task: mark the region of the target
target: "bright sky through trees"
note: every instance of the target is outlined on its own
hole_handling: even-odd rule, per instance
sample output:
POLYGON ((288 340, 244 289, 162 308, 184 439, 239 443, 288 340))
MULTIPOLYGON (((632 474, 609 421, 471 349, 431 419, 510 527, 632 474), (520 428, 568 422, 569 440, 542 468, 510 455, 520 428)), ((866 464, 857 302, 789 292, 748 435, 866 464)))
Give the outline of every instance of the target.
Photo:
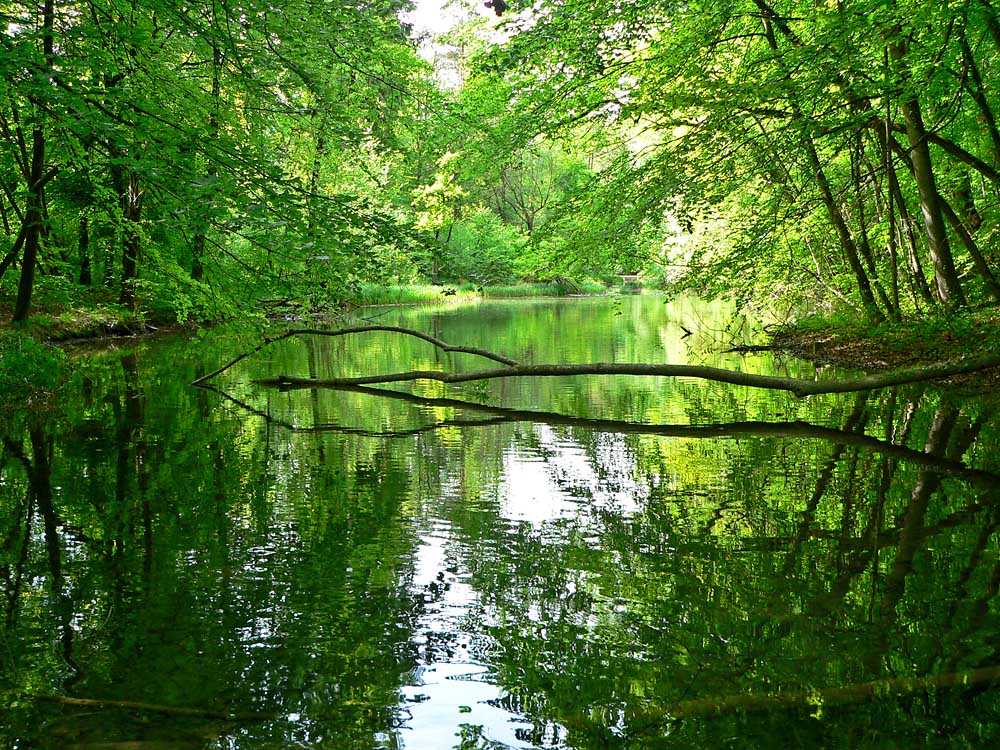
POLYGON ((402 14, 404 20, 412 24, 416 35, 431 34, 441 34, 448 31, 468 16, 468 7, 446 0, 416 0, 414 11, 402 14))

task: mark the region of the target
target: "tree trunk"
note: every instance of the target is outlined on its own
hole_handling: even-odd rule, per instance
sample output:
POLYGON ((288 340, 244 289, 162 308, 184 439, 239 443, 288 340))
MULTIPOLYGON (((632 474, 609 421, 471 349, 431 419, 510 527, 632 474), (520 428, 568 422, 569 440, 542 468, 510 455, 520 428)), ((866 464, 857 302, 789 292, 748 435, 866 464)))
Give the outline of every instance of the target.
POLYGON ((805 135, 802 139, 811 168, 829 218, 835 229, 848 262, 855 276, 864 309, 870 320, 877 323, 885 321, 885 316, 879 308, 874 295, 857 247, 838 204, 834 196, 829 182, 823 169, 814 144, 809 136, 805 135))
MULTIPOLYGON (((896 211, 895 213, 895 198, 887 175, 892 171, 892 153, 886 148, 882 148, 886 177, 886 214, 889 223, 888 230, 887 245, 890 261, 890 286, 893 302, 897 311, 900 311, 899 272, 896 211)), ((916 305, 916 294, 914 293, 914 302, 916 305)))
POLYGON ((983 280, 988 292, 1000 304, 1000 284, 990 268, 988 263, 968 230, 947 201, 941 198, 940 203, 943 212, 953 230, 962 241, 972 260, 977 272, 983 280))
POLYGON ((45 152, 45 141, 44 132, 39 125, 33 132, 33 144, 29 178, 29 192, 24 220, 24 238, 23 255, 17 296, 12 321, 21 322, 27 319, 30 309, 39 250, 42 224, 42 199, 44 188, 43 176, 45 152))
POLYGON ((898 305, 894 305, 892 301, 886 293, 879 279, 877 267, 868 236, 867 223, 862 186, 861 164, 864 157, 864 150, 860 132, 855 134, 851 158, 851 177, 854 189, 855 209, 857 215, 858 239, 856 243, 860 255, 867 267, 871 285, 888 314, 894 320, 899 318, 898 305))
MULTIPOLYGON (((928 142, 928 134, 923 121, 919 100, 915 97, 900 103, 912 156, 913 171, 918 190, 931 259, 935 270, 935 282, 939 298, 947 308, 962 307, 967 304, 956 271, 938 197, 938 192, 928 142)), ((896 39, 889 42, 889 52, 894 64, 904 80, 908 78, 908 68, 906 58, 908 51, 906 41, 901 38, 902 30, 896 27, 892 32, 896 39)))
MULTIPOLYGON (((212 39, 212 85, 211 89, 212 109, 209 118, 209 134, 212 139, 217 139, 219 130, 219 105, 221 90, 220 72, 222 60, 222 53, 217 41, 212 39)), ((205 254, 206 238, 208 227, 208 221, 200 221, 192 246, 192 261, 191 278, 196 281, 202 281, 204 274, 203 258, 205 254)), ((217 168, 213 162, 207 171, 211 184, 218 173, 217 168)), ((212 16, 213 32, 216 21, 216 6, 213 2, 212 16)))
POLYGON ((907 135, 913 154, 914 169, 931 259, 935 270, 935 282, 940 298, 946 307, 965 306, 966 302, 956 271, 941 211, 933 169, 919 105, 917 100, 902 104, 902 109, 907 128, 907 135))
POLYGON ((891 133, 891 125, 887 119, 883 127, 876 127, 874 132, 887 156, 887 176, 891 193, 894 197, 894 202, 899 211, 901 226, 900 233, 905 236, 908 253, 908 263, 911 275, 921 296, 930 306, 937 302, 927 282, 919 255, 917 239, 914 229, 914 222, 907 207, 906 199, 902 192, 891 155, 894 149, 899 152, 908 169, 912 172, 912 163, 905 151, 891 133))
POLYGON ((960 219, 971 234, 981 227, 983 219, 976 205, 969 173, 964 172, 958 187, 954 191, 954 199, 960 219))
POLYGON ((0 262, 0 281, 8 269, 13 266, 17 258, 20 253, 24 243, 27 229, 26 225, 22 223, 19 233, 11 249, 0 262))
MULTIPOLYGON (((804 130, 800 137, 811 170, 829 218, 837 234, 843 251, 856 280, 863 307, 869 319, 877 323, 885 321, 885 315, 879 308, 873 293, 871 284, 860 257, 859 251, 825 173, 812 136, 804 130)), ((800 46, 801 42, 783 19, 763 0, 753 0, 760 10, 765 37, 773 51, 778 52, 778 44, 774 29, 775 25, 794 47, 800 46)), ((804 123, 806 119, 797 101, 789 97, 794 119, 804 123)))
MULTIPOLYGON (((19 322, 26 320, 29 314, 34 283, 34 279, 43 227, 44 186, 47 179, 44 174, 45 158, 45 134, 41 123, 34 127, 31 159, 27 171, 28 192, 27 205, 23 221, 24 227, 24 250, 17 296, 12 321, 19 322)), ((46 71, 50 71, 53 65, 54 49, 54 0, 45 0, 42 10, 42 42, 46 71)), ((38 102, 34 102, 39 110, 38 102)))
POLYGON ((310 239, 314 239, 316 235, 316 229, 318 222, 318 208, 322 186, 322 169, 327 150, 327 142, 325 133, 326 125, 326 117, 317 110, 313 115, 313 119, 316 129, 316 140, 309 180, 308 210, 307 223, 307 234, 310 239))
POLYGON ((1000 51, 1000 23, 998 23, 997 17, 991 4, 988 0, 980 0, 978 3, 982 10, 985 22, 996 49, 1000 51))
POLYGON ((90 241, 89 230, 89 221, 88 217, 85 213, 81 213, 79 225, 78 242, 78 255, 80 264, 79 281, 81 285, 88 286, 92 285, 92 272, 89 248, 90 241))
POLYGON ((968 41, 966 26, 963 22, 959 35, 962 51, 963 61, 972 83, 971 87, 967 82, 966 87, 980 110, 981 121, 990 136, 993 153, 994 164, 1000 164, 1000 134, 994 113, 986 97, 980 70, 968 41))
POLYGON ((138 175, 130 170, 125 176, 119 174, 117 187, 121 187, 120 201, 124 223, 121 260, 121 277, 119 303, 133 312, 136 308, 136 285, 138 270, 138 260, 141 248, 141 237, 139 229, 144 193, 140 190, 138 175))

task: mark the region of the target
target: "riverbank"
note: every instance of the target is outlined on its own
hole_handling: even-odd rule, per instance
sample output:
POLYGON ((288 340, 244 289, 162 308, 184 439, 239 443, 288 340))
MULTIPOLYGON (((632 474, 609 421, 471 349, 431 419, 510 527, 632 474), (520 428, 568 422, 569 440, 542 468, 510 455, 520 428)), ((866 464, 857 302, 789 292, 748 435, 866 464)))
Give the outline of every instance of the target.
MULTIPOLYGON (((959 360, 1000 352, 1000 310, 991 309, 942 317, 915 319, 875 326, 844 319, 812 317, 773 330, 770 347, 816 363, 874 372, 959 360)), ((168 311, 133 314, 116 304, 103 290, 95 290, 81 304, 73 305, 57 300, 44 300, 26 324, 10 325, 11 301, 0 299, 0 337, 27 336, 40 343, 55 344, 83 341, 99 343, 104 339, 177 331, 185 327, 168 311)), ((456 287, 425 285, 387 286, 366 285, 348 308, 437 303, 480 300, 597 294, 620 291, 597 282, 578 283, 560 279, 549 283, 477 288, 467 285, 456 287)), ((1000 392, 1000 368, 946 380, 948 384, 1000 392)), ((301 317, 304 309, 289 302, 280 308, 289 315, 301 317)), ((266 312, 279 319, 286 315, 276 309, 266 312)))
MULTIPOLYGON (((14 325, 9 322, 13 312, 13 299, 0 299, 0 332, 15 331, 26 334, 39 341, 58 344, 68 341, 139 335, 182 327, 173 311, 167 310, 132 313, 114 302, 104 290, 94 289, 83 298, 72 303, 56 299, 40 299, 25 324, 14 325)), ((546 282, 476 287, 471 284, 453 285, 362 285, 355 298, 344 303, 344 309, 391 305, 445 303, 463 300, 504 299, 580 295, 598 295, 621 290, 593 280, 578 281, 558 279, 546 282)), ((261 301, 262 315, 278 318, 303 315, 304 307, 292 299, 261 301)))
MULTIPOLYGON (((873 372, 981 356, 1000 351, 1000 310, 992 309, 942 317, 916 319, 874 326, 856 322, 811 318, 775 329, 771 342, 773 348, 785 351, 797 357, 823 365, 832 365, 873 372)), ((1000 390, 1000 368, 948 379, 944 382, 980 390, 1000 390)))
POLYGON ((39 341, 56 344, 78 339, 93 339, 144 334, 168 327, 176 326, 176 314, 168 310, 143 311, 139 314, 133 313, 117 303, 113 295, 104 288, 82 288, 71 300, 66 296, 38 294, 27 321, 20 324, 10 324, 14 306, 12 298, 0 297, 0 333, 13 331, 25 334, 39 341))

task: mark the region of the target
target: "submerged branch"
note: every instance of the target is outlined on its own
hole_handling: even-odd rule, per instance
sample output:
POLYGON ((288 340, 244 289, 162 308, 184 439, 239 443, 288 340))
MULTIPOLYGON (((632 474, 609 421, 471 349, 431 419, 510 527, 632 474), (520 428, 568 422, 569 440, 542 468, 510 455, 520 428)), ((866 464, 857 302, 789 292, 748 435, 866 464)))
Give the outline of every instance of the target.
MULTIPOLYGON (((890 456, 994 490, 1000 485, 1000 476, 990 471, 972 468, 958 460, 935 455, 857 432, 814 424, 799 420, 787 422, 745 421, 699 425, 650 424, 621 420, 580 417, 539 410, 520 410, 486 405, 459 399, 424 397, 400 391, 360 386, 345 386, 342 390, 364 393, 380 397, 405 401, 428 407, 448 407, 495 415, 499 422, 533 422, 559 426, 571 426, 624 434, 641 434, 696 439, 738 438, 748 436, 788 439, 812 439, 826 441, 834 444, 851 445, 880 454, 890 456)), ((449 420, 450 424, 463 425, 457 420, 449 420)))
POLYGON ((715 715, 739 711, 767 711, 785 708, 809 708, 820 709, 824 706, 859 702, 898 695, 904 695, 935 688, 967 688, 1000 679, 1000 666, 991 666, 972 670, 919 677, 894 678, 844 686, 802 691, 792 691, 764 694, 749 693, 698 699, 677 704, 668 711, 670 718, 679 719, 715 715))
POLYGON ((1000 486, 1000 476, 990 471, 972 468, 958 460, 933 455, 861 433, 799 421, 783 422, 749 421, 694 425, 648 424, 623 420, 581 417, 546 411, 513 409, 446 397, 431 398, 400 391, 362 386, 344 386, 336 389, 411 403, 417 406, 430 408, 443 407, 492 415, 488 420, 446 419, 419 427, 401 430, 367 430, 334 424, 318 424, 306 427, 286 422, 250 405, 211 385, 203 385, 244 410, 261 417, 269 423, 293 432, 332 432, 390 439, 408 437, 448 427, 480 427, 523 422, 582 428, 610 433, 637 434, 693 439, 721 439, 751 436, 784 439, 812 439, 853 446, 888 456, 966 481, 972 485, 994 490, 1000 486))
POLYGON ((68 706, 96 708, 123 709, 197 718, 214 719, 224 721, 263 721, 277 718, 274 714, 255 713, 245 714, 230 714, 225 712, 202 709, 132 701, 103 699, 93 699, 54 695, 37 695, 33 698, 38 700, 57 703, 68 706))

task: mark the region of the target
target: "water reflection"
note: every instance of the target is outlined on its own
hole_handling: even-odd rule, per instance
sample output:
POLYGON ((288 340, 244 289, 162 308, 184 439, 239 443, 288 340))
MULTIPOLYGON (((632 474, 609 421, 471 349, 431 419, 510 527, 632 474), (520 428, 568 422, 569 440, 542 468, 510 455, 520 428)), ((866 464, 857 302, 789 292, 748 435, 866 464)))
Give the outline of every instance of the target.
MULTIPOLYGON (((76 391, 61 412, 43 416, 17 412, 0 423, 0 589, 5 609, 0 645, 0 737, 17 747, 254 748, 537 748, 990 746, 996 742, 998 627, 998 425, 992 405, 908 388, 860 396, 795 399, 687 383, 512 383, 481 391, 421 385, 410 391, 262 392, 249 381, 276 370, 323 374, 334 362, 391 366, 390 359, 426 356, 415 345, 386 350, 383 343, 289 345, 224 384, 226 394, 186 388, 197 373, 231 357, 232 344, 220 340, 217 350, 165 343, 87 359, 76 391)), ((614 314, 589 300, 585 309, 552 303, 437 314, 439 336, 480 346, 487 322, 501 349, 531 351, 541 361, 609 358, 599 343, 543 334, 556 319, 567 330, 614 314)), ((620 360, 633 359, 644 343, 662 353, 676 318, 661 305, 629 300, 629 325, 604 342, 620 360)))

